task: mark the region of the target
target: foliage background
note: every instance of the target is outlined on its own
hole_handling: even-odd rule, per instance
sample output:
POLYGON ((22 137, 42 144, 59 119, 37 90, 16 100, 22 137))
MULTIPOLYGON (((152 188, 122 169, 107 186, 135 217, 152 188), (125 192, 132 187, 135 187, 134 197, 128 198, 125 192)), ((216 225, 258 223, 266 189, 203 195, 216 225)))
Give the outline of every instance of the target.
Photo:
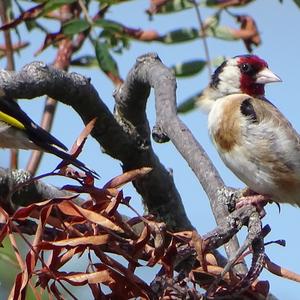
MULTIPOLYGON (((256 21, 262 37, 262 45, 255 49, 254 53, 267 60, 271 69, 282 78, 283 83, 266 87, 267 96, 288 118, 298 131, 300 131, 299 102, 300 62, 299 58, 300 48, 299 36, 300 20, 300 11, 293 1, 261 1, 257 0, 242 8, 231 8, 232 12, 250 14, 256 21)), ((153 144, 164 166, 173 168, 175 183, 182 196, 187 213, 192 223, 200 233, 205 233, 216 226, 205 194, 186 163, 171 144, 153 144)), ((272 231, 266 240, 286 239, 287 244, 285 248, 275 245, 268 246, 265 251, 273 261, 300 274, 299 246, 299 230, 300 210, 288 205, 282 205, 280 214, 275 204, 266 207, 267 215, 263 220, 263 224, 270 224, 272 231)), ((195 11, 191 9, 179 13, 167 15, 155 15, 151 22, 145 12, 150 2, 137 0, 114 5, 108 13, 107 17, 132 27, 140 27, 144 29, 154 29, 162 33, 181 27, 198 27, 195 11)), ((175 63, 193 59, 205 58, 202 40, 193 41, 176 45, 165 45, 158 43, 145 43, 132 41, 129 51, 125 50, 122 55, 113 54, 123 78, 134 64, 136 57, 147 52, 157 52, 164 63, 169 66, 175 63)), ((207 151, 223 177, 227 185, 235 187, 244 186, 224 166, 210 142, 207 133, 206 116, 198 111, 194 111, 181 117, 207 151)), ((118 162, 105 155, 100 153, 97 144, 90 138, 80 158, 89 166, 93 166, 102 176, 101 183, 105 182, 120 173, 121 169, 118 162)), ((62 105, 59 105, 52 133, 70 147, 83 126, 80 120, 72 110, 62 105)), ((41 45, 43 36, 36 30, 28 34, 23 25, 19 28, 23 39, 30 41, 31 45, 15 56, 17 69, 33 60, 40 60, 50 64, 53 60, 55 53, 53 49, 49 48, 36 58, 32 55, 41 45)), ((87 69, 72 67, 71 71, 75 71, 90 77, 105 103, 112 109, 114 104, 112 94, 114 86, 98 68, 87 69)), ((300 292, 299 284, 276 277, 264 271, 260 278, 270 280, 271 290, 279 299, 292 299, 300 292)), ((179 102, 196 93, 208 84, 208 73, 205 69, 200 75, 185 79, 178 79, 177 93, 179 102)), ((212 59, 221 55, 230 56, 247 53, 242 41, 225 41, 208 38, 209 52, 212 59)), ((35 101, 20 101, 21 106, 38 123, 43 107, 43 100, 35 101)), ((57 161, 55 157, 46 155, 38 173, 48 172, 50 166, 55 166, 57 161)), ((132 203, 142 211, 139 197, 131 187, 127 186, 124 194, 133 195, 132 203)), ((154 125, 154 102, 152 97, 148 105, 148 115, 150 124, 154 125)), ((1 150, 0 166, 8 166, 9 154, 8 150, 1 150)), ((232 19, 224 14, 221 23, 234 27, 239 27, 232 19)), ((87 43, 80 54, 95 54, 92 46, 87 43)), ((20 167, 25 167, 29 153, 21 153, 20 167)), ((204 8, 201 11, 203 19, 213 13, 214 9, 204 8)), ((48 21, 52 31, 58 30, 58 24, 48 21)), ((57 178, 52 178, 48 181, 56 185, 62 184, 57 178)), ((6 67, 5 60, 0 60, 0 67, 6 67)), ((147 271, 142 276, 151 278, 147 271)), ((3 38, 1 34, 0 43, 3 44, 3 38)))

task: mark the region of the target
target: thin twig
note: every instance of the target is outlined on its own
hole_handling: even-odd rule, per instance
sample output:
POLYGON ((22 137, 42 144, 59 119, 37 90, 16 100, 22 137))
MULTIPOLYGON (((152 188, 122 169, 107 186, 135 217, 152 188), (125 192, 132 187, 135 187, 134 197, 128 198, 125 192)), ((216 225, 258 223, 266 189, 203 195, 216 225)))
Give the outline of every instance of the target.
POLYGON ((208 72, 209 80, 211 77, 212 73, 212 69, 210 57, 208 45, 207 41, 207 37, 205 32, 205 28, 203 23, 199 7, 197 1, 193 0, 190 0, 193 5, 194 5, 196 13, 198 23, 199 23, 200 28, 203 33, 202 39, 207 63, 208 72))
MULTIPOLYGON (((15 70, 15 65, 13 53, 14 52, 10 33, 10 29, 3 31, 5 43, 5 52, 7 60, 7 65, 6 69, 11 71, 15 70)), ((0 12, 1 20, 2 24, 7 24, 10 20, 8 19, 7 12, 6 1, 0 1, 0 12)), ((10 168, 13 169, 17 169, 18 167, 18 150, 12 148, 11 153, 10 168)))
POLYGON ((265 268, 270 272, 278 276, 291 280, 296 282, 300 282, 300 274, 298 274, 294 272, 280 266, 270 260, 269 257, 265 256, 265 268))
POLYGON ((85 18, 91 26, 92 24, 93 26, 93 21, 91 17, 89 15, 87 7, 85 5, 82 0, 79 0, 78 2, 81 9, 85 18))

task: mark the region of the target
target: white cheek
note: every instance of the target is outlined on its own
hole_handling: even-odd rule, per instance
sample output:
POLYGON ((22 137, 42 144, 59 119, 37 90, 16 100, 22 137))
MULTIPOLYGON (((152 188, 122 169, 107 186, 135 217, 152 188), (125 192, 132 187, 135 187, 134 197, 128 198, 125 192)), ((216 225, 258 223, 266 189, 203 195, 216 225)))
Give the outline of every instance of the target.
POLYGON ((230 65, 226 67, 226 70, 219 75, 220 81, 218 87, 223 94, 226 95, 240 92, 240 71, 238 67, 236 66, 230 66, 230 65))

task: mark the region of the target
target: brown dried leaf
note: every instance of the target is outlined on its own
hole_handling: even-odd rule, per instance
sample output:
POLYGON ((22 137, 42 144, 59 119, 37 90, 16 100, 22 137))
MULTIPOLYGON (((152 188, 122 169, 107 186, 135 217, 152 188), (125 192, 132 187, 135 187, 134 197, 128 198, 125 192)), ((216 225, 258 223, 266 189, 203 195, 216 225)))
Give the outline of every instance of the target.
POLYGON ((50 286, 50 289, 53 294, 57 300, 64 300, 64 298, 62 294, 61 294, 56 286, 55 282, 56 284, 55 280, 50 286))
POLYGON ((136 285, 128 278, 123 276, 119 273, 114 270, 103 264, 96 264, 92 266, 97 270, 94 272, 87 273, 79 272, 74 272, 67 275, 60 273, 57 277, 58 280, 62 280, 66 281, 75 286, 81 286, 87 284, 97 284, 101 283, 110 287, 113 292, 115 299, 127 299, 140 296, 144 297, 144 299, 149 299, 149 298, 143 289, 140 288, 136 285))
POLYGON ((106 208, 105 211, 106 214, 110 216, 114 215, 116 213, 117 209, 123 198, 123 193, 121 190, 112 200, 106 208))
MULTIPOLYGON (((218 266, 214 266, 208 265, 207 268, 207 270, 204 270, 203 267, 199 267, 195 269, 193 269, 193 273, 198 273, 198 275, 202 274, 206 276, 206 275, 210 276, 214 276, 212 277, 215 278, 221 274, 224 269, 223 268, 218 266)), ((229 282, 231 278, 229 273, 227 273, 221 278, 224 280, 228 282, 229 282)))
POLYGON ((81 152, 84 145, 86 141, 88 136, 89 136, 95 125, 97 118, 94 118, 87 124, 80 134, 78 138, 77 138, 70 151, 70 154, 74 157, 78 157, 78 156, 81 152))
POLYGON ((172 235, 180 240, 182 240, 184 242, 188 243, 192 238, 193 231, 182 231, 178 232, 172 233, 172 235))
POLYGON ((103 235, 91 236, 74 238, 70 238, 62 240, 50 242, 43 242, 39 244, 40 249, 45 250, 51 250, 57 248, 68 248, 66 249, 73 248, 79 246, 84 246, 88 247, 90 245, 98 246, 103 245, 109 242, 111 238, 109 234, 105 234, 103 235))
MULTIPOLYGON (((148 295, 152 295, 152 291, 150 287, 141 279, 120 263, 112 258, 106 255, 101 251, 97 250, 95 250, 95 254, 101 259, 101 261, 115 270, 122 274, 124 275, 125 280, 124 284, 127 286, 130 286, 131 290, 134 291, 134 294, 146 297, 146 299, 149 299, 148 295)), ((100 264, 96 264, 97 267, 100 264)), ((120 279, 119 283, 122 282, 120 279)))
POLYGON ((151 0, 151 2, 150 6, 147 10, 146 12, 150 15, 156 14, 156 13, 160 11, 160 9, 163 5, 167 4, 168 1, 171 1, 169 0, 151 0))
POLYGON ((126 172, 112 179, 108 182, 105 184, 103 188, 107 189, 108 188, 119 188, 123 185, 149 173, 152 169, 153 168, 147 167, 143 167, 138 169, 137 169, 126 172))
POLYGON ((18 299, 16 300, 20 299, 21 294, 20 287, 21 289, 22 279, 22 273, 18 273, 20 274, 17 274, 14 284, 12 288, 8 297, 8 300, 13 300, 18 299))
POLYGON ((41 202, 31 204, 25 207, 23 207, 17 210, 14 214, 12 218, 14 220, 23 220, 29 218, 27 217, 31 217, 31 214, 37 209, 39 210, 49 205, 58 204, 61 202, 64 202, 65 200, 69 201, 74 199, 77 198, 77 195, 73 195, 68 197, 56 198, 52 199, 41 202))
POLYGON ((69 204, 71 203, 67 202, 62 202, 57 205, 57 208, 65 215, 74 218, 78 218, 82 220, 85 218, 80 214, 76 208, 69 204))
POLYGON ((241 29, 239 30, 234 30, 237 38, 243 39, 245 45, 247 50, 252 53, 252 45, 256 46, 260 45, 261 41, 260 35, 255 21, 251 16, 241 15, 237 17, 237 21, 242 24, 241 25, 241 29))
POLYGON ((255 297, 260 294, 264 296, 263 297, 262 299, 267 299, 267 298, 269 294, 270 289, 270 285, 268 281, 255 281, 251 286, 252 291, 253 289, 253 293, 254 297, 255 297))
POLYGON ((218 262, 215 256, 211 253, 206 253, 205 256, 205 261, 208 262, 206 263, 210 265, 217 266, 218 264, 218 262))
MULTIPOLYGON (((160 258, 162 264, 165 272, 168 277, 171 278, 173 277, 174 266, 174 262, 176 258, 177 254, 177 248, 174 240, 172 240, 165 252, 164 256, 160 258)), ((151 265, 152 266, 157 263, 159 257, 157 256, 151 260, 150 259, 148 264, 149 266, 151 265)))
POLYGON ((9 233, 9 226, 8 226, 10 221, 9 216, 5 210, 1 207, 0 208, 0 214, 3 221, 3 218, 6 222, 3 227, 0 233, 0 244, 1 246, 2 242, 4 239, 9 233))
POLYGON ((205 260, 203 246, 203 240, 199 234, 194 230, 193 229, 192 238, 193 245, 197 253, 197 258, 200 263, 200 265, 205 269, 203 270, 207 270, 207 264, 205 260))
POLYGON ((10 300, 10 299, 17 300, 25 300, 26 291, 26 287, 28 282, 28 277, 26 273, 22 272, 16 276, 16 277, 13 288, 12 289, 8 298, 10 300))
POLYGON ((134 248, 134 252, 133 257, 137 257, 143 250, 145 246, 149 240, 150 236, 150 232, 151 233, 148 226, 145 226, 139 238, 135 241, 133 241, 134 248))
POLYGON ((130 268, 134 267, 138 267, 142 265, 138 262, 138 259, 141 257, 135 258, 132 255, 132 250, 133 246, 129 245, 125 245, 129 248, 122 249, 122 246, 119 245, 122 245, 118 242, 111 242, 109 246, 109 248, 111 252, 119 255, 126 259, 129 263, 128 270, 133 270, 130 268))
POLYGON ((7 222, 3 227, 0 233, 0 244, 2 247, 2 243, 5 238, 6 238, 9 233, 9 227, 7 222))
MULTIPOLYGON (((63 160, 56 168, 56 170, 60 170, 60 173, 64 175, 69 177, 73 177, 76 179, 82 179, 84 184, 85 185, 89 186, 93 186, 94 184, 94 179, 97 178, 99 179, 99 175, 93 170, 86 168, 88 167, 80 168, 86 172, 79 172, 67 167, 70 163, 71 162, 67 160, 63 160)), ((94 127, 96 121, 96 117, 87 124, 79 136, 74 143, 70 151, 70 154, 72 158, 76 159, 81 152, 86 141, 88 136, 94 127)))
POLYGON ((28 273, 28 277, 30 278, 38 260, 40 251, 38 248, 38 244, 41 242, 45 224, 52 210, 52 205, 46 207, 44 207, 41 212, 38 227, 33 241, 31 245, 32 248, 26 256, 26 272, 28 273))
MULTIPOLYGON (((59 254, 65 249, 61 248, 57 248, 52 250, 51 252, 51 256, 49 259, 47 264, 50 270, 58 271, 60 268, 71 260, 72 260, 75 255, 78 254, 79 250, 78 248, 74 248, 67 251, 64 251, 62 255, 59 254)), ((43 276, 40 276, 41 285, 43 288, 47 288, 46 287, 50 278, 46 277, 47 278, 43 278, 43 276)), ((45 272, 48 272, 48 269, 45 269, 45 272)))
POLYGON ((105 299, 105 295, 101 290, 101 285, 97 284, 89 284, 90 289, 94 298, 94 300, 100 300, 105 299))
POLYGON ((119 276, 109 268, 108 269, 105 265, 100 271, 98 268, 98 271, 89 273, 79 272, 72 272, 68 274, 70 275, 64 275, 62 272, 57 278, 58 280, 62 280, 66 281, 75 286, 80 286, 84 285, 88 283, 90 284, 94 284, 101 283, 111 287, 115 285, 120 284, 120 282, 118 282, 119 276))
POLYGON ((141 41, 142 41, 146 42, 159 40, 161 37, 161 36, 157 31, 153 30, 139 30, 141 31, 137 34, 136 34, 135 38, 141 41))
POLYGON ((124 230, 114 223, 111 220, 104 216, 100 214, 93 211, 82 208, 79 206, 71 202, 65 202, 67 201, 60 203, 56 206, 65 214, 68 215, 75 217, 82 217, 89 221, 97 224, 101 226, 110 230, 115 231, 119 233, 124 233, 124 230))
POLYGON ((293 281, 300 282, 300 274, 295 273, 278 265, 273 262, 265 255, 265 268, 270 272, 276 275, 293 281))

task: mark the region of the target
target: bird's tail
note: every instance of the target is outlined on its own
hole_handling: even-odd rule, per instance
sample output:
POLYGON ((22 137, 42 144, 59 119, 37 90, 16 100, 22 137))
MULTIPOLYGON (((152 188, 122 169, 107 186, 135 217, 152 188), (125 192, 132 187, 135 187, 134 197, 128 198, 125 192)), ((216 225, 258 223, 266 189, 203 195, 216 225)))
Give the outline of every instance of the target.
POLYGON ((17 134, 21 133, 19 138, 27 136, 29 140, 15 140, 11 139, 9 144, 1 145, 4 146, 13 148, 36 149, 35 144, 42 149, 40 150, 46 151, 55 155, 72 164, 81 170, 96 178, 100 177, 95 171, 88 168, 85 164, 66 152, 67 148, 64 144, 57 139, 30 119, 30 118, 20 107, 14 100, 9 98, 2 93, 0 88, 0 119, 8 125, 8 129, 6 129, 7 134, 9 134, 17 139, 17 134), (33 145, 28 141, 32 141, 33 145))

